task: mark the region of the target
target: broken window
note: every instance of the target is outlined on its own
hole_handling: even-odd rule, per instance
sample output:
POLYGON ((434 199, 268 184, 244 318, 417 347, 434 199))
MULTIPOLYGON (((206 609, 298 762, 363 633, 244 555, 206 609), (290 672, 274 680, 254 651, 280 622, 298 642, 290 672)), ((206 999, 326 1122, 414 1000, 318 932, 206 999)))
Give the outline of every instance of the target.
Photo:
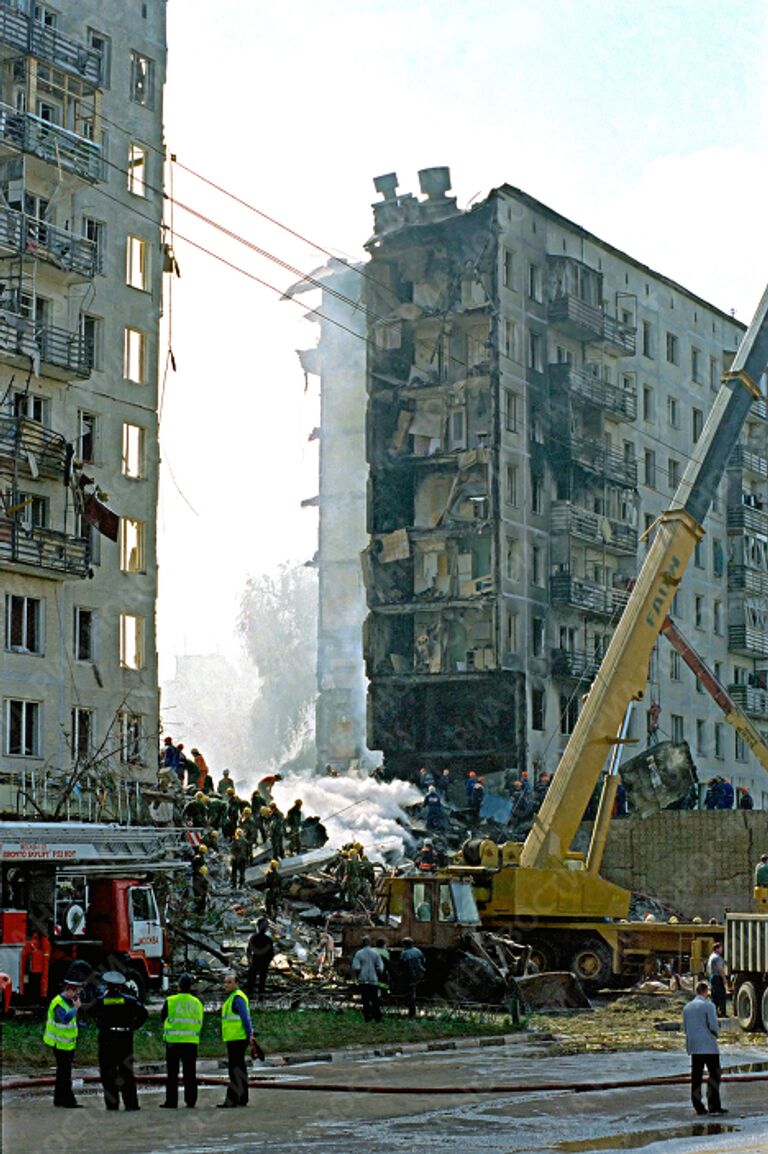
POLYGON ((136 670, 142 669, 144 665, 144 619, 134 614, 120 614, 120 664, 122 668, 136 670))
POLYGON ((506 538, 506 549, 505 572, 506 578, 511 581, 516 582, 520 580, 520 543, 518 539, 513 537, 506 538))
POLYGON ((543 349, 544 345, 542 335, 530 329, 528 335, 528 355, 527 362, 528 368, 538 372, 543 372, 543 349))
POLYGON ((36 757, 40 756, 41 720, 41 706, 39 702, 22 699, 5 699, 5 711, 4 751, 7 756, 19 756, 36 757))
POLYGON ((147 360, 148 342, 147 335, 143 332, 129 327, 125 328, 124 344, 124 378, 136 384, 145 384, 147 380, 147 360))
POLYGON ((120 567, 123 572, 142 573, 146 572, 145 544, 146 532, 146 522, 129 518, 120 518, 120 567))
POLYGON ((141 426, 123 422, 122 473, 126 478, 139 479, 144 476, 145 464, 145 429, 141 426))
POLYGON ((537 657, 543 657, 545 654, 545 622, 543 618, 537 617, 532 618, 532 647, 533 655, 537 657))
POLYGON ((129 234, 126 241, 126 282, 128 286, 144 291, 148 291, 149 285, 149 245, 147 241, 129 234))
POLYGON ((97 433, 98 419, 96 415, 79 409, 78 417, 77 456, 82 463, 92 463, 96 458, 97 433))
POLYGON ((131 142, 128 149, 127 174, 127 190, 138 197, 146 197, 146 178, 148 150, 141 145, 131 142))
POLYGON ((542 293, 542 285, 543 283, 541 267, 533 263, 529 263, 528 268, 528 295, 530 299, 537 302, 541 302, 543 298, 542 293))
POLYGON ((505 248, 503 251, 503 286, 511 290, 516 290, 515 276, 516 268, 516 257, 513 251, 505 248))
POLYGON ((6 613, 6 649, 17 652, 43 654, 43 601, 37 598, 8 594, 5 599, 6 613))
POLYGON ((154 104, 154 63, 149 57, 132 50, 131 55, 130 95, 131 101, 147 108, 152 108, 154 104))
POLYGON ((560 733, 563 735, 570 735, 574 730, 578 717, 578 700, 575 694, 570 697, 564 694, 560 696, 560 733))
POLYGON ((87 761, 92 755, 94 727, 94 710, 77 706, 72 709, 71 728, 71 754, 74 762, 81 763, 87 761))
POLYGON ((89 314, 82 314, 80 320, 80 330, 85 364, 91 368, 99 369, 101 362, 101 341, 102 323, 101 319, 89 314))
POLYGON ((503 339, 502 351, 510 360, 519 361, 519 329, 517 323, 509 318, 504 318, 502 329, 503 339))
POLYGON ((127 764, 135 765, 143 763, 142 750, 142 716, 133 712, 124 710, 118 714, 118 721, 120 741, 120 753, 121 761, 127 764))
POLYGON ((516 393, 508 389, 505 392, 505 427, 507 431, 515 433, 520 432, 521 408, 521 397, 516 393))
POLYGON ((73 650, 75 660, 82 661, 92 661, 94 657, 95 645, 95 614, 93 610, 81 607, 74 607, 74 627, 73 650))
POLYGON ((536 688, 532 688, 531 695, 531 729, 538 731, 542 731, 545 727, 545 695, 544 690, 536 688))

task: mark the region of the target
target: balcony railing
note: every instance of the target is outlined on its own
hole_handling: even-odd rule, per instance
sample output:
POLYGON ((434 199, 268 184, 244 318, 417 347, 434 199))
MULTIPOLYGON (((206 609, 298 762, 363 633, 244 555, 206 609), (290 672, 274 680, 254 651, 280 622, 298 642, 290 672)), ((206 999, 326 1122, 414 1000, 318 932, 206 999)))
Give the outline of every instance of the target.
POLYGON ((553 605, 583 610, 603 616, 612 617, 622 611, 626 604, 629 596, 629 590, 610 587, 571 576, 568 572, 554 574, 550 579, 550 597, 553 605))
POLYGON ((581 650, 552 649, 551 654, 551 669, 553 676, 575 679, 579 680, 586 679, 593 680, 596 675, 602 660, 603 655, 581 650))
POLYGON ((63 478, 66 456, 66 442, 63 436, 48 429, 38 422, 24 417, 0 415, 0 459, 15 459, 20 474, 27 477, 43 476, 54 479, 63 478))
POLYGON ((768 690, 750 686, 738 685, 732 685, 728 687, 728 692, 737 706, 748 715, 763 718, 768 718, 768 690))
POLYGON ((627 458, 622 453, 606 447, 603 443, 586 438, 572 437, 570 443, 570 458, 586 470, 614 481, 627 487, 634 488, 637 484, 637 463, 635 458, 627 458))
POLYGON ((734 450, 728 463, 733 466, 739 467, 756 475, 764 479, 768 479, 768 458, 763 456, 748 449, 743 445, 737 445, 734 450))
POLYGON ((100 52, 40 23, 4 0, 0 6, 0 42, 19 52, 39 58, 76 75, 96 87, 101 84, 102 60, 100 52))
POLYGON ((91 183, 103 179, 103 165, 100 146, 88 139, 30 113, 21 113, 6 105, 0 105, 0 139, 13 148, 34 155, 58 168, 71 172, 91 183))
POLYGON ((69 273, 75 273, 87 279, 93 278, 97 270, 97 250, 95 242, 75 236, 68 232, 9 208, 0 208, 0 246, 18 253, 23 253, 52 265, 69 273))
POLYGON ((572 536, 615 552, 636 554, 638 542, 638 534, 636 529, 622 522, 599 515, 565 501, 551 503, 551 533, 567 533, 572 536))
POLYGON ((750 416, 764 420, 768 419, 768 402, 765 397, 761 397, 753 399, 752 407, 750 412, 750 416))
POLYGON ((749 506, 740 504, 727 507, 726 524, 728 530, 744 530, 757 533, 768 534, 768 512, 749 506))
POLYGON ((749 657, 757 657, 761 658, 768 657, 768 633, 745 624, 729 626, 729 651, 749 657))
POLYGON ((92 348, 82 335, 53 326, 36 324, 28 318, 0 307, 0 354, 15 356, 33 364, 37 373, 44 365, 49 375, 63 379, 74 377, 86 379, 90 376, 92 365, 92 348))
POLYGON ((27 528, 10 518, 0 517, 0 563, 24 565, 64 576, 83 578, 87 576, 90 566, 90 559, 88 542, 59 531, 37 527, 27 528))
POLYGON ((728 585, 729 591, 750 593, 768 597, 768 573, 762 570, 755 569, 749 566, 729 563, 728 568, 728 585))
POLYGON ((627 388, 610 383, 589 372, 575 368, 566 364, 551 364, 549 368, 550 381, 554 384, 569 390, 577 396, 596 405, 605 411, 622 417, 629 421, 635 420, 637 413, 637 395, 635 387, 627 388))
POLYGON ((595 344, 601 344, 608 350, 619 356, 632 356, 636 350, 636 329, 609 316, 598 307, 586 303, 572 295, 565 295, 555 298, 548 306, 548 319, 551 324, 575 340, 595 344))

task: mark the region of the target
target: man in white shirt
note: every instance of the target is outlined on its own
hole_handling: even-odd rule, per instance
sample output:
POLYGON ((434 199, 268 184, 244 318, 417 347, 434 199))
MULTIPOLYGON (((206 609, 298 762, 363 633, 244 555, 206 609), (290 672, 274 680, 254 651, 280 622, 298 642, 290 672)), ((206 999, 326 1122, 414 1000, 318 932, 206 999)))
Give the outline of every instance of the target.
POLYGON ((719 1026, 717 1014, 710 998, 709 984, 705 981, 701 981, 696 985, 696 997, 684 1007, 683 1014, 687 1053, 691 1056, 691 1098, 696 1114, 724 1114, 729 1111, 722 1109, 719 1090, 721 1075, 718 1040, 719 1026), (708 1072, 707 1099, 708 1110, 703 1106, 702 1099, 703 1073, 705 1066, 708 1072))

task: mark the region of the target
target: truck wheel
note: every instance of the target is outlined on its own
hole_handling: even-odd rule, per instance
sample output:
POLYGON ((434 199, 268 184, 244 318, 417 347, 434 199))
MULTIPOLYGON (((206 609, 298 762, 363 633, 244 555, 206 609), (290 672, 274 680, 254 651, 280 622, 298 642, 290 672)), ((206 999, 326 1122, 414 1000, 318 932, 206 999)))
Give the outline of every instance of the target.
POLYGON ((584 986, 595 989, 605 985, 609 982, 612 976, 612 960, 610 950, 606 944, 598 939, 587 939, 576 948, 570 962, 570 969, 584 986))
POLYGON ((745 980, 740 983, 734 993, 734 1008, 735 1014, 743 1030, 747 1032, 753 1032, 759 1029, 761 1021, 760 1002, 755 984, 751 981, 745 980))
POLYGON ((763 1030, 768 1031, 768 986, 767 984, 763 991, 761 1002, 761 1013, 762 1021, 758 1028, 762 1028, 763 1030))
POLYGON ((545 939, 533 938, 531 939, 526 939, 525 944, 531 947, 530 964, 535 968, 535 972, 541 973, 554 971, 557 968, 555 951, 551 943, 545 939))
POLYGON ((130 987, 133 986, 135 991, 134 995, 139 1002, 144 1002, 146 998, 147 988, 146 978, 138 968, 129 967, 124 970, 125 977, 129 986, 129 992, 131 992, 130 987))

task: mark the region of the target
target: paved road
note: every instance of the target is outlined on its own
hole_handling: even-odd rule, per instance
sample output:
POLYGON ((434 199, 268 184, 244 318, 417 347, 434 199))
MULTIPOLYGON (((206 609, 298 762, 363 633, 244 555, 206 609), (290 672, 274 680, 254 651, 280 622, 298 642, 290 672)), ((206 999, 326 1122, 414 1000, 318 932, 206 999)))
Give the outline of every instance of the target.
MULTIPOLYGON (((96 1089, 79 1092, 86 1110, 54 1111, 48 1094, 16 1092, 5 1097, 2 1148, 22 1154, 206 1154, 226 1150, 228 1154, 438 1154, 588 1154, 592 1152, 641 1150, 646 1154, 764 1154, 768 1149, 768 1082, 726 1084, 723 1097, 731 1112, 724 1118, 699 1120, 691 1111, 686 1086, 579 1093, 535 1089, 545 1083, 612 1081, 686 1072, 688 1062, 683 1054, 650 1052, 553 1057, 523 1037, 507 1047, 444 1053, 419 1053, 387 1058, 337 1061, 269 1071, 268 1078, 303 1085, 350 1083, 413 1088, 412 1094, 367 1095, 329 1090, 298 1092, 278 1088, 254 1090, 248 1110, 220 1111, 212 1107, 223 1098, 221 1089, 202 1089, 197 1110, 158 1111, 162 1090, 142 1089, 140 1114, 106 1114, 96 1089), (502 1084, 530 1085, 532 1092, 471 1096, 432 1094, 429 1087, 502 1084)), ((723 1046, 724 1066, 758 1063, 768 1067, 768 1044, 761 1048, 723 1046)))

